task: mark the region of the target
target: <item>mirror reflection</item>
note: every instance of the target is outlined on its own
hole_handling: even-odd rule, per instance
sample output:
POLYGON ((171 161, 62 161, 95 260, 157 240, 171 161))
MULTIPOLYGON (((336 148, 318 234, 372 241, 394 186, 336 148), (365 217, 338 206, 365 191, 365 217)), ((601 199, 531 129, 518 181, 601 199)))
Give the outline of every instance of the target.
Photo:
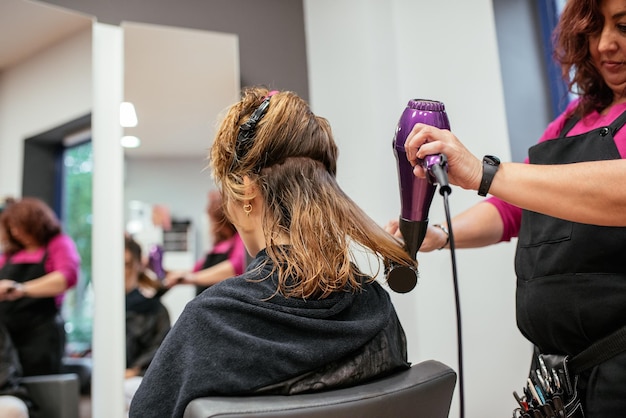
MULTIPOLYGON (((210 225, 207 215, 208 194, 214 187, 207 165, 207 155, 221 111, 238 99, 239 89, 238 40, 236 35, 137 23, 124 23, 124 100, 134 107, 137 118, 137 125, 124 128, 124 135, 136 138, 137 147, 125 149, 125 168, 124 199, 127 216, 126 229, 141 245, 145 258, 158 247, 162 252, 163 268, 168 271, 192 269, 195 263, 213 244, 209 231, 210 225)), ((162 297, 174 321, 188 300, 196 294, 193 286, 175 286, 162 297)))
MULTIPOLYGON (((35 277, 31 280, 38 288, 29 298, 31 283, 23 284, 27 291, 26 300, 38 302, 55 295, 64 320, 65 344, 61 372, 84 370, 79 361, 89 357, 92 330, 91 241, 91 158, 89 125, 92 103, 91 92, 92 18, 62 9, 24 0, 2 0, 0 7, 0 199, 34 196, 39 198, 52 209, 61 222, 62 231, 74 241, 81 260, 77 284, 70 283, 66 274, 60 273, 56 261, 53 267, 47 267, 56 257, 51 243, 44 248, 43 276, 35 277), (54 282, 56 273, 64 275, 66 284, 73 284, 66 292, 62 280, 54 282), (47 289, 38 286, 44 282, 61 286, 47 289)), ((23 391, 46 412, 62 407, 66 398, 54 396, 47 401, 37 398, 35 393, 20 385, 16 390, 23 391)), ((85 373, 77 384, 82 383, 84 392, 89 391, 90 375, 85 373)), ((51 382, 47 390, 56 391, 63 382, 59 379, 51 382)), ((90 412, 88 406, 81 410, 87 417, 90 412)), ((12 377, 2 371, 1 378, 12 377)), ((18 356, 26 356, 22 350, 18 356)))
MULTIPOLYGON (((67 293, 63 307, 67 336, 67 371, 82 372, 80 360, 91 356, 93 289, 91 283, 91 148, 90 144, 92 51, 91 18, 48 5, 22 0, 1 0, 0 12, 0 200, 26 195, 25 183, 45 185, 45 190, 35 190, 51 197, 48 202, 61 219, 64 229, 76 242, 82 261, 79 283, 67 293), (63 169, 47 172, 36 164, 27 165, 32 153, 42 150, 53 150, 46 160, 63 169)), ((137 126, 125 128, 125 134, 139 138, 140 147, 125 150, 125 210, 127 214, 127 230, 136 236, 147 254, 151 244, 164 244, 167 236, 170 245, 163 254, 164 267, 171 269, 190 269, 212 244, 206 212, 209 191, 215 188, 206 167, 206 156, 220 111, 238 99, 239 77, 237 36, 169 27, 125 23, 125 99, 133 104, 138 118, 137 126), (177 238, 152 221, 152 212, 162 213, 172 225, 186 225, 184 243, 175 247, 177 238)), ((178 286, 163 297, 173 322, 195 290, 190 286, 178 286)), ((81 376, 83 393, 90 393, 90 375, 81 376)), ((89 406, 82 406, 80 416, 91 416, 89 406)))

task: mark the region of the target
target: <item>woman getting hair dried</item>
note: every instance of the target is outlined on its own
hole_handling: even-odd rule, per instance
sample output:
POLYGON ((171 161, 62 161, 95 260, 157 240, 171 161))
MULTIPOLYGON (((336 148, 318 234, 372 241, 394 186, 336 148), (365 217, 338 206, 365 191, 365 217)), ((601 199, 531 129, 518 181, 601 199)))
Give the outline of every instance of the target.
POLYGON ((243 98, 229 109, 219 129, 210 153, 213 175, 222 192, 227 217, 235 226, 253 260, 242 275, 215 284, 190 302, 168 335, 148 370, 131 406, 130 417, 182 417, 187 404, 195 398, 211 395, 266 393, 289 394, 352 385, 408 367, 405 336, 388 294, 374 278, 362 273, 355 263, 355 251, 364 251, 379 259, 379 271, 393 263, 416 269, 416 262, 410 258, 399 241, 375 223, 341 190, 336 180, 337 149, 328 121, 312 113, 307 103, 292 92, 270 92, 262 88, 249 88, 243 92, 243 98))

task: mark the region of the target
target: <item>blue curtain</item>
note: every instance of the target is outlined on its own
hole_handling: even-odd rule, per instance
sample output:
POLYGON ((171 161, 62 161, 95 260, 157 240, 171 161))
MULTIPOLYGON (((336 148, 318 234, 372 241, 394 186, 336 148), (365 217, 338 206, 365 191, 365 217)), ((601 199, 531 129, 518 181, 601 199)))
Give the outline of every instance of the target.
POLYGON ((553 57, 553 50, 552 37, 553 31, 558 21, 562 3, 555 0, 537 0, 544 55, 550 90, 551 105, 554 118, 563 111, 564 111, 570 100, 566 84, 562 78, 560 66, 555 61, 553 57))

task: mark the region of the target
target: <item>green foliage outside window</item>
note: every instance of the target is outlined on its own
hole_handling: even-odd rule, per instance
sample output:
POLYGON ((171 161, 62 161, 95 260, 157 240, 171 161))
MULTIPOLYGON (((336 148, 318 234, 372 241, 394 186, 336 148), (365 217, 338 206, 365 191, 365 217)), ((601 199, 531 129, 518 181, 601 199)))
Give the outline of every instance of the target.
POLYGON ((81 268, 79 280, 76 287, 66 293, 63 308, 63 313, 66 323, 68 355, 79 356, 89 353, 91 348, 93 316, 93 292, 91 276, 92 266, 92 180, 93 164, 92 145, 90 141, 66 149, 63 158, 64 173, 63 178, 63 213, 64 231, 74 240, 81 258, 81 268))

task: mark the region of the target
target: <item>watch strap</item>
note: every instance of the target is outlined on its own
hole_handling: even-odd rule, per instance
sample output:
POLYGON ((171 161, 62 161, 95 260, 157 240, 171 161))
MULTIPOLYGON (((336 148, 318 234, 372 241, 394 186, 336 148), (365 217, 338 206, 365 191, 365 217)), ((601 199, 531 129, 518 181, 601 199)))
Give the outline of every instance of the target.
POLYGON ((489 190, 496 173, 498 169, 500 164, 500 160, 496 157, 492 156, 485 156, 483 159, 483 171, 478 193, 479 196, 486 196, 489 190))

